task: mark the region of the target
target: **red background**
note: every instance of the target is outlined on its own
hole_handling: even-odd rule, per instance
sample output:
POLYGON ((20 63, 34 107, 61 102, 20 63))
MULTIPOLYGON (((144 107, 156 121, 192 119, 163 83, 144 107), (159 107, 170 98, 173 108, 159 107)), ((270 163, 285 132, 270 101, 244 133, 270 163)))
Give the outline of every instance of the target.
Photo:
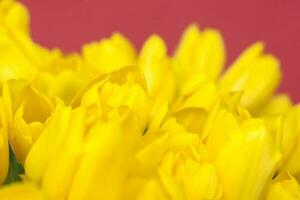
POLYGON ((131 39, 138 48, 142 43, 153 31, 164 37, 171 50, 174 48, 185 26, 192 22, 198 22, 202 28, 208 26, 217 28, 222 32, 225 39, 229 63, 248 45, 257 40, 262 40, 266 42, 268 51, 273 53, 281 59, 284 76, 280 90, 291 94, 295 101, 300 101, 300 91, 298 82, 300 75, 300 0, 154 0, 148 1, 140 0, 23 0, 30 10, 32 18, 32 33, 35 40, 49 47, 59 47, 67 51, 77 51, 83 43, 98 39, 102 37, 109 36, 111 32, 117 30, 123 33, 131 39))

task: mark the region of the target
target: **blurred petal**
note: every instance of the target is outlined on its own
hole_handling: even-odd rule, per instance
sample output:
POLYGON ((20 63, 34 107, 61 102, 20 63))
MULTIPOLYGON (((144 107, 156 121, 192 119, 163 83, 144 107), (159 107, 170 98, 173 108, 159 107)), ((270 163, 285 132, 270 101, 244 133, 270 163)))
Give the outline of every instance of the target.
POLYGON ((0 189, 0 199, 7 200, 44 200, 46 199, 36 186, 30 183, 12 183, 14 184, 7 185, 1 188, 0 189))
POLYGON ((28 11, 24 5, 21 2, 13 0, 2 0, 0 3, 0 22, 4 23, 11 28, 16 29, 23 32, 27 34, 29 34, 29 15, 28 11))
POLYGON ((46 50, 40 47, 31 40, 29 33, 29 17, 26 8, 18 1, 8 0, 4 0, 0 2, 0 64, 1 68, 0 73, 0 81, 2 84, 4 80, 15 79, 21 78, 27 80, 32 80, 36 73, 37 68, 43 65, 47 61, 46 57, 48 53, 46 50))
POLYGON ((216 166, 218 171, 223 188, 224 199, 228 199, 232 200, 239 199, 259 199, 262 195, 267 183, 272 179, 279 161, 281 157, 280 150, 276 143, 277 138, 268 131, 263 121, 261 120, 250 119, 241 124, 241 128, 242 132, 238 134, 232 135, 222 147, 219 154, 215 159, 216 166))
POLYGON ((258 111, 258 115, 261 116, 276 115, 280 114, 284 114, 290 110, 292 108, 293 104, 289 96, 284 94, 280 94, 272 97, 262 109, 263 110, 258 111))
POLYGON ((256 111, 271 97, 278 86, 281 78, 280 68, 280 64, 278 60, 274 56, 263 53, 264 45, 258 42, 249 47, 244 51, 236 61, 232 64, 221 78, 219 85, 221 90, 226 91, 243 91, 244 93, 241 100, 241 104, 250 110, 251 112, 256 111))
POLYGON ((275 200, 279 199, 290 200, 296 200, 300 198, 300 186, 296 179, 293 177, 289 175, 285 175, 285 176, 278 177, 274 180, 272 182, 266 196, 266 200, 275 200))
POLYGON ((203 31, 201 33, 196 25, 190 25, 185 31, 177 48, 174 58, 174 63, 175 63, 179 78, 179 83, 183 83, 195 74, 203 73, 213 80, 217 78, 222 70, 225 62, 225 50, 222 37, 218 31, 211 29, 206 29, 203 31))
POLYGON ((114 33, 110 38, 105 38, 98 42, 94 42, 83 46, 82 51, 84 61, 93 69, 101 73, 108 73, 119 69, 123 67, 130 66, 136 64, 136 55, 135 50, 132 45, 125 37, 118 33, 114 33))

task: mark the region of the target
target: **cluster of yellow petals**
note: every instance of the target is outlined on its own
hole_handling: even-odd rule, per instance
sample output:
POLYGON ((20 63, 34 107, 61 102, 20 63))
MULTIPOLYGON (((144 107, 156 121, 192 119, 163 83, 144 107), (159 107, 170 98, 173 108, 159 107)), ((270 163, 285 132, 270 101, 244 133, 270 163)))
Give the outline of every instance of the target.
POLYGON ((95 199, 116 200, 120 199, 137 200, 167 199, 178 200, 275 200, 279 199, 290 200, 300 199, 300 126, 300 106, 292 104, 288 96, 284 94, 273 95, 281 79, 280 63, 274 56, 264 53, 264 46, 262 42, 257 42, 246 49, 227 69, 223 71, 226 56, 222 36, 217 30, 208 28, 201 30, 194 24, 187 27, 174 53, 170 57, 163 39, 156 35, 149 36, 138 53, 133 46, 122 34, 115 33, 110 37, 83 46, 80 53, 64 54, 58 49, 49 50, 33 42, 29 30, 29 16, 26 9, 20 2, 12 0, 0 0, 0 87, 2 91, 0 101, 0 186, 0 199, 9 200, 27 199, 25 200, 59 199, 78 200, 95 199), (19 174, 21 181, 8 184, 4 184, 10 167, 9 160, 12 152, 17 160, 24 168, 25 174, 19 174))

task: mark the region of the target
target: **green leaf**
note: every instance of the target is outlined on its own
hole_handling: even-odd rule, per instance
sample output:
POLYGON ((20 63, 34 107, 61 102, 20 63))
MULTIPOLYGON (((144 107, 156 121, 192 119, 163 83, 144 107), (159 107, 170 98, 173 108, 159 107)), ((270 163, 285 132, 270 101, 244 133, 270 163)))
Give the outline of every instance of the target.
POLYGON ((24 170, 23 166, 19 163, 18 163, 16 159, 13 151, 10 145, 9 150, 9 170, 4 184, 9 184, 15 182, 21 181, 20 175, 24 174, 24 170))

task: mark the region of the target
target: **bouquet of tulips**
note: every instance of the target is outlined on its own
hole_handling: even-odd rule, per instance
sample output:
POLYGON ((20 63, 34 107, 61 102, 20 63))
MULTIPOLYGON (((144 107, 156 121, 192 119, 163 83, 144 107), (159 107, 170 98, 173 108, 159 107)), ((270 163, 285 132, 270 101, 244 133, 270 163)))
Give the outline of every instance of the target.
POLYGON ((200 30, 196 24, 189 25, 184 32, 174 53, 170 54, 162 38, 156 35, 150 36, 144 43, 140 51, 136 50, 128 39, 119 33, 113 33, 111 37, 83 45, 79 53, 64 53, 58 49, 48 49, 34 42, 30 36, 28 11, 20 2, 13 0, 0 0, 0 182, 0 200, 94 200, 154 200, 261 200, 296 200, 300 198, 300 106, 293 104, 286 94, 275 94, 281 78, 280 63, 277 58, 264 52, 264 44, 260 42, 255 43, 246 49, 229 67, 224 70, 226 54, 221 34, 217 30, 209 28, 200 30))

